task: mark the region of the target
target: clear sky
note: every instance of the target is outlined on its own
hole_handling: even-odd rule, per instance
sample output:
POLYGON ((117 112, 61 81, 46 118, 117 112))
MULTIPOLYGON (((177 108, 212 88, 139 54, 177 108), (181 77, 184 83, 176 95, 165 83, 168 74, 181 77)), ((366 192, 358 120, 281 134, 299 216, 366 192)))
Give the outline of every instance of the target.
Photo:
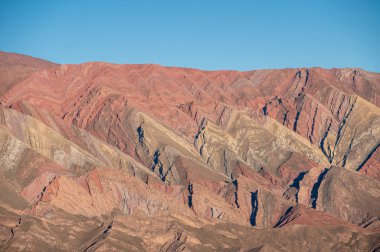
POLYGON ((86 0, 0 0, 0 50, 25 54, 46 59, 59 63, 78 63, 90 61, 104 61, 118 63, 154 63, 171 66, 194 67, 204 69, 235 69, 240 70, 295 67, 359 67, 372 71, 380 72, 380 0, 246 0, 214 0, 178 0, 156 1, 138 0, 128 1, 106 0, 102 1, 86 0))

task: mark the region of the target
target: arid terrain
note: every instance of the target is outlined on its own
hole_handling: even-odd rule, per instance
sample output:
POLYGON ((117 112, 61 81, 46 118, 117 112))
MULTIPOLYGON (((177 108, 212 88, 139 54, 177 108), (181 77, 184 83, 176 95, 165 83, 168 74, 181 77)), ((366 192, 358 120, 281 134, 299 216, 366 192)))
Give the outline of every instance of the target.
POLYGON ((245 71, 205 71, 187 68, 165 67, 153 64, 125 65, 97 62, 72 65, 61 65, 23 55, 0 52, 0 251, 282 251, 380 251, 380 74, 358 69, 332 69, 310 68, 245 71))

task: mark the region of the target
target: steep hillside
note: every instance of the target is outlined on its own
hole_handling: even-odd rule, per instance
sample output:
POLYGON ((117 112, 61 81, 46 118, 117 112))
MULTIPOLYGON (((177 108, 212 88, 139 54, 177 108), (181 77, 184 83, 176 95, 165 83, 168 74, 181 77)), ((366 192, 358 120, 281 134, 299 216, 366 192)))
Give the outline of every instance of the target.
POLYGON ((47 69, 57 65, 54 63, 40 59, 35 58, 24 55, 13 53, 7 53, 0 51, 0 97, 14 84, 27 77, 38 70, 47 69))

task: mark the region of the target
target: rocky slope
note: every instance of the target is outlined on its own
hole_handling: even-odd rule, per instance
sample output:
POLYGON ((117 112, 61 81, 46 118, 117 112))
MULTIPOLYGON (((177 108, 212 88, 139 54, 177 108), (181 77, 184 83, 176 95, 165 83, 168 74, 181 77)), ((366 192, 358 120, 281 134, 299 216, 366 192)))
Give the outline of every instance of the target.
POLYGON ((19 54, 11 53, 7 53, 0 51, 0 96, 2 96, 6 91, 12 87, 12 85, 27 77, 33 73, 39 70, 46 69, 56 66, 54 63, 39 59, 19 54))
POLYGON ((24 56, 2 53, 0 59, 2 72, 12 73, 10 78, 1 76, 0 111, 0 205, 0 249, 5 251, 24 250, 53 250, 108 251, 113 250, 146 251, 295 251, 374 251, 380 247, 380 161, 379 156, 380 134, 380 75, 359 69, 293 69, 240 72, 234 71, 206 71, 150 65, 118 65, 106 63, 89 63, 78 65, 58 65, 24 56), (26 67, 22 72, 14 71, 21 66, 26 67))

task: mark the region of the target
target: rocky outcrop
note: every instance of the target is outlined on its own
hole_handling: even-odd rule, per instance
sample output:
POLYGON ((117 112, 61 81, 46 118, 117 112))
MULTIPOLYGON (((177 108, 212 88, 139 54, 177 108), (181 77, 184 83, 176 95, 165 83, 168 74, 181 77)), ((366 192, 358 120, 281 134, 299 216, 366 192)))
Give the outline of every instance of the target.
POLYGON ((340 167, 334 166, 325 175, 318 189, 318 198, 316 202, 316 209, 318 209, 331 214, 339 218, 346 220, 359 226, 368 228, 379 229, 379 213, 380 205, 379 201, 380 193, 380 186, 377 180, 361 175, 354 171, 348 170, 340 167))

